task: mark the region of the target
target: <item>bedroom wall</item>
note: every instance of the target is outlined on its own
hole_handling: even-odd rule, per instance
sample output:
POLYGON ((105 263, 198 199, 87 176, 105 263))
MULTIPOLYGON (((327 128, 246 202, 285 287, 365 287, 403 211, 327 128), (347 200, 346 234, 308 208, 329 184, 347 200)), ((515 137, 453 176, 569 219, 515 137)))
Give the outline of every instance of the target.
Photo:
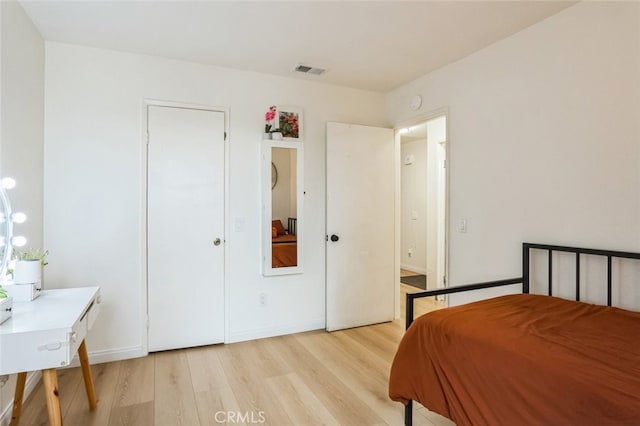
POLYGON ((325 121, 338 121, 383 126, 387 124, 384 95, 341 87, 153 57, 46 42, 45 147, 45 241, 52 254, 46 280, 58 286, 101 285, 104 303, 94 331, 89 336, 88 348, 96 361, 141 355, 145 338, 143 241, 144 219, 144 149, 141 131, 142 100, 146 98, 228 107, 230 112, 230 166, 229 233, 226 237, 229 251, 227 275, 230 283, 228 322, 231 341, 236 341, 325 327, 325 121), (260 149, 265 108, 274 105, 299 105, 304 111, 305 227, 304 274, 264 278, 261 274, 261 243, 259 239, 261 214, 260 185, 260 149), (267 307, 259 306, 259 293, 267 293, 267 307))
MULTIPOLYGON (((0 177, 10 176, 16 179, 17 187, 9 192, 13 209, 28 214, 28 221, 15 227, 16 234, 26 236, 30 247, 42 247, 43 187, 43 126, 44 80, 44 41, 18 3, 11 1, 1 1, 0 6, 0 177)), ((15 375, 7 383, 0 379, 0 425, 6 425, 10 419, 10 406, 15 385, 15 375)), ((27 386, 31 387, 35 382, 30 374, 27 386)))
MULTIPOLYGON (((640 251, 640 54, 640 4, 633 2, 581 2, 543 21, 461 60, 424 76, 389 93, 387 97, 387 110, 392 123, 400 123, 445 106, 449 108, 450 180, 450 285, 521 276, 521 241, 542 242, 633 251, 640 251), (419 93, 425 100, 419 113, 410 109, 410 98, 419 93), (456 224, 462 219, 468 220, 468 233, 458 233, 456 224)), ((626 303, 640 309, 640 291, 625 292, 626 303)))

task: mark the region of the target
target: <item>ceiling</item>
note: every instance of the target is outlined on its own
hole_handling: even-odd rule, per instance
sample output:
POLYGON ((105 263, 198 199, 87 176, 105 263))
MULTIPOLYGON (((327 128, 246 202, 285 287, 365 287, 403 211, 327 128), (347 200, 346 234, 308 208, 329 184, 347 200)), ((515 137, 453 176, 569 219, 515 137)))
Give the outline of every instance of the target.
POLYGON ((178 59, 232 68, 313 80, 385 93, 435 69, 458 60, 484 47, 519 31, 575 3, 567 1, 415 1, 411 2, 391 1, 348 2, 344 1, 261 1, 257 2, 237 1, 136 1, 24 1, 20 3, 44 38, 48 40, 178 59), (320 76, 302 74, 292 71, 299 64, 324 68, 328 71, 320 76))

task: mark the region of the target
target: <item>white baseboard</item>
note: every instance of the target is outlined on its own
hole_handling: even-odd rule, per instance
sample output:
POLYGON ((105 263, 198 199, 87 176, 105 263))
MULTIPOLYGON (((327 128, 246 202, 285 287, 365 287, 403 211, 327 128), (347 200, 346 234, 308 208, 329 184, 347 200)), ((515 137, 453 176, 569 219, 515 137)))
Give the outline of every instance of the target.
POLYGON ((413 265, 403 264, 401 264, 401 269, 403 269, 414 272, 424 275, 427 275, 427 270, 423 268, 418 267, 413 265))
MULTIPOLYGON (((23 399, 23 402, 26 401, 28 397, 35 388, 39 382, 42 376, 41 371, 37 371, 28 374, 27 377, 23 399)), ((14 398, 13 399, 13 395, 10 400, 8 400, 6 407, 2 407, 2 412, 0 416, 0 426, 8 426, 11 422, 12 410, 14 398)), ((5 386, 4 390, 12 394, 14 390, 8 389, 5 386)))
MULTIPOLYGON (((142 346, 135 346, 133 347, 128 347, 108 350, 96 351, 89 351, 88 353, 90 365, 97 364, 141 357, 148 355, 142 346)), ((76 355, 68 368, 77 367, 80 365, 78 356, 76 355)))
POLYGON ((230 333, 229 341, 224 343, 233 343, 245 341, 265 338, 284 335, 309 331, 322 329, 326 329, 326 322, 324 318, 301 323, 297 323, 289 325, 270 327, 233 332, 230 333))

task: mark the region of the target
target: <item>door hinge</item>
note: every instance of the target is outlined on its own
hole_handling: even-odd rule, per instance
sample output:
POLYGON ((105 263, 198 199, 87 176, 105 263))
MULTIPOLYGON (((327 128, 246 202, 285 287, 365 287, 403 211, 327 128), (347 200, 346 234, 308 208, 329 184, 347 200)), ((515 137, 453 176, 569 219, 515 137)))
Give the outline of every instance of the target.
POLYGON ((149 145, 150 138, 149 133, 147 130, 146 135, 146 144, 149 145))
POLYGON ((224 132, 224 141, 228 140, 227 139, 227 132, 224 132))
POLYGON ((150 326, 150 320, 148 315, 147 314, 146 321, 146 326, 148 330, 150 326))
POLYGON ((443 160, 443 168, 446 168, 446 160, 447 159, 443 160))
POLYGON ((446 274, 444 277, 443 275, 443 284, 446 288, 447 281, 446 278, 446 274))

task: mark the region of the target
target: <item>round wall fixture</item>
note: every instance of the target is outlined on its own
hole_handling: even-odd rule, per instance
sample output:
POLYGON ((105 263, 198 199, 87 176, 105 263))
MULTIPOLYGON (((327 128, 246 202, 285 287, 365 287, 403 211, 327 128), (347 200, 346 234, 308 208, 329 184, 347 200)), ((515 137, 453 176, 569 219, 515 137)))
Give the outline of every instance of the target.
POLYGON ((410 108, 415 111, 416 110, 417 110, 421 107, 422 103, 422 97, 419 95, 415 95, 412 99, 410 104, 410 108))

